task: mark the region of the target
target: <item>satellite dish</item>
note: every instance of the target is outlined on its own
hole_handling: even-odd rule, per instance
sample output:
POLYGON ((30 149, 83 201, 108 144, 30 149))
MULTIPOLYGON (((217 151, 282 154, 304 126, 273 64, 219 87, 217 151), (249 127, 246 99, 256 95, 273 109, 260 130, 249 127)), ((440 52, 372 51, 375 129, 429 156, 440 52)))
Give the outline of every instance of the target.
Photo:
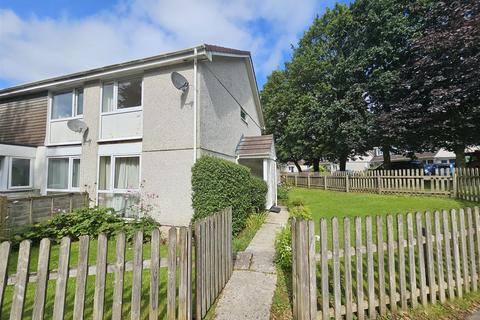
POLYGON ((67 126, 71 131, 79 133, 85 132, 88 128, 88 127, 84 121, 77 119, 72 119, 67 122, 67 126))
POLYGON ((171 75, 171 80, 176 89, 180 90, 184 93, 188 90, 189 84, 188 80, 182 75, 180 73, 176 72, 172 72, 171 75))

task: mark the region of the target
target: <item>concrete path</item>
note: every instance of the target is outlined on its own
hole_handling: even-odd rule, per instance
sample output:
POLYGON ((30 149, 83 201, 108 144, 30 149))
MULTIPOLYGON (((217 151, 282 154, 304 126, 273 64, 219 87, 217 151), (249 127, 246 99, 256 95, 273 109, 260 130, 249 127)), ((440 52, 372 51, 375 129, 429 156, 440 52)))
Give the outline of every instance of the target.
POLYGON ((474 313, 466 318, 468 320, 480 320, 480 311, 476 311, 478 312, 474 313))
POLYGON ((238 254, 235 263, 233 274, 223 291, 216 307, 216 315, 215 319, 222 320, 263 319, 268 320, 270 317, 270 308, 276 284, 277 278, 274 260, 275 252, 274 245, 276 234, 279 230, 285 226, 288 220, 288 213, 283 207, 280 213, 270 213, 265 223, 252 240, 246 251, 238 254))

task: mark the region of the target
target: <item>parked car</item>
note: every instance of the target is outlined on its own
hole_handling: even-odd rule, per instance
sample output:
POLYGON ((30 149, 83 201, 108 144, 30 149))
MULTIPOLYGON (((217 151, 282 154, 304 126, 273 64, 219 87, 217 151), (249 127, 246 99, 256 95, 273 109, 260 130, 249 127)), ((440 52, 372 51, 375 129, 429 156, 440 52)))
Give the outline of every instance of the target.
POLYGON ((424 174, 427 175, 436 175, 436 169, 439 169, 440 173, 441 174, 445 174, 448 172, 449 174, 453 174, 454 170, 455 167, 453 163, 436 163, 434 164, 426 164, 424 167, 424 174), (449 169, 447 170, 441 170, 443 169, 449 169))

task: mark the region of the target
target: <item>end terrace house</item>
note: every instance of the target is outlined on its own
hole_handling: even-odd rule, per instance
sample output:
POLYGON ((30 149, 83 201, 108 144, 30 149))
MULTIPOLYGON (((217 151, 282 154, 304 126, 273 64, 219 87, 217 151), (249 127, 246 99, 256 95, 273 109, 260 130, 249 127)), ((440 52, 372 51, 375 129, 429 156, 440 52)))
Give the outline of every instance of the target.
POLYGON ((132 204, 140 198, 152 209, 150 215, 164 224, 181 225, 188 224, 193 213, 191 205, 191 168, 198 157, 206 154, 224 158, 250 167, 253 174, 265 179, 269 187, 266 203, 267 208, 276 203, 276 160, 273 136, 261 136, 264 123, 251 55, 245 51, 204 44, 192 48, 25 84, 0 90, 0 194, 33 193, 88 192, 93 205, 112 207, 127 217, 139 214, 132 204))

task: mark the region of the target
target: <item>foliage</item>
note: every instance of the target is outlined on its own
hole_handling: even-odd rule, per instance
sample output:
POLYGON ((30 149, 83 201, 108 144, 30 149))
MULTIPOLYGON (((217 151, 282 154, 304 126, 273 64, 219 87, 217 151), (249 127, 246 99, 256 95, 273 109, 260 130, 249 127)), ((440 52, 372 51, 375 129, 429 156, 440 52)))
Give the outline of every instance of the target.
POLYGON ((291 187, 285 184, 282 184, 277 186, 277 199, 285 203, 288 199, 288 192, 290 191, 291 187))
POLYGON ((151 233, 159 224, 150 218, 143 218, 131 220, 127 220, 116 214, 113 208, 104 208, 97 207, 93 208, 86 208, 76 209, 71 213, 59 214, 46 221, 26 227, 25 229, 13 237, 12 241, 20 241, 24 239, 29 239, 34 242, 38 242, 43 238, 49 238, 54 240, 58 240, 67 236, 74 240, 78 239, 81 235, 87 235, 95 237, 102 233, 108 236, 117 234, 122 231, 126 233, 127 239, 131 239, 136 231, 143 230, 145 234, 145 239, 149 237, 151 233))
POLYGON ((399 136, 403 137, 411 150, 432 149, 442 147, 455 152, 457 156, 457 166, 464 166, 464 150, 466 146, 479 144, 480 138, 480 31, 480 2, 472 0, 465 1, 448 0, 436 2, 426 14, 426 27, 419 38, 414 41, 411 56, 401 73, 400 89, 398 93, 398 102, 395 106, 394 113, 395 127, 399 136))
POLYGON ((265 210, 265 198, 268 191, 268 187, 265 181, 257 177, 251 177, 250 193, 251 195, 252 209, 256 212, 261 212, 265 210))
POLYGON ((302 206, 296 206, 289 210, 290 214, 290 218, 295 218, 303 220, 312 220, 313 218, 312 212, 308 207, 302 206))
POLYGON ((250 215, 247 220, 245 228, 233 239, 233 248, 235 252, 244 251, 246 249, 257 232, 261 227, 267 218, 267 214, 264 212, 260 213, 255 213, 250 215))
POLYGON ((284 270, 291 270, 292 264, 292 257, 291 236, 291 232, 290 227, 285 227, 278 233, 275 244, 276 252, 276 263, 284 270))
POLYGON ((226 207, 232 207, 232 229, 235 236, 245 227, 247 219, 251 212, 260 209, 260 197, 265 203, 266 189, 264 186, 260 186, 260 182, 253 179, 248 168, 220 158, 208 156, 204 156, 195 163, 192 169, 192 199, 194 211, 194 219, 200 219, 210 215, 226 207), (252 189, 259 193, 252 198, 252 189))
POLYGON ((288 202, 288 208, 290 209, 296 207, 303 206, 305 205, 305 201, 303 197, 297 196, 293 197, 291 197, 288 202))

